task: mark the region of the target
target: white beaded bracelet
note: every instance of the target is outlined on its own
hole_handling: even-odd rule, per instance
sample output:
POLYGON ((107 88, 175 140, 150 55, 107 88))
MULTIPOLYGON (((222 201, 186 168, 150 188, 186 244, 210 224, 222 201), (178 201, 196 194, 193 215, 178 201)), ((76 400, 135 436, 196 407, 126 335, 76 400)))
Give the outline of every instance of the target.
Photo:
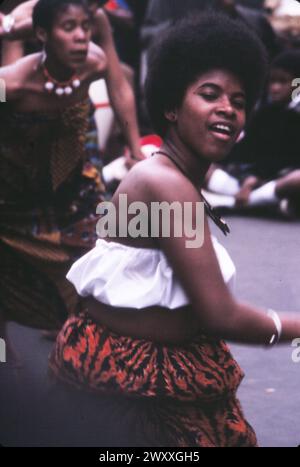
POLYGON ((276 329, 276 333, 272 335, 272 336, 268 345, 270 346, 274 346, 277 345, 280 340, 282 333, 282 323, 278 313, 271 309, 269 309, 267 313, 267 317, 268 315, 273 321, 276 329))
POLYGON ((14 26, 15 22, 15 18, 11 15, 7 15, 2 19, 2 23, 3 31, 7 34, 9 34, 12 30, 14 26))

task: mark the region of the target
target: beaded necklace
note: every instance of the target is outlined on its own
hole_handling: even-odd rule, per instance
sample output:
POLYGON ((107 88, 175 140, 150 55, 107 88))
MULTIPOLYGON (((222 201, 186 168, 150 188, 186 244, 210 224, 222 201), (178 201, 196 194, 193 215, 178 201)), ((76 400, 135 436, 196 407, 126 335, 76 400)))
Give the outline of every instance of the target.
POLYGON ((44 63, 42 63, 42 70, 46 81, 44 86, 45 90, 49 93, 55 93, 59 97, 67 96, 71 95, 74 91, 80 87, 81 82, 75 73, 69 80, 64 82, 60 82, 56 80, 51 76, 44 63))

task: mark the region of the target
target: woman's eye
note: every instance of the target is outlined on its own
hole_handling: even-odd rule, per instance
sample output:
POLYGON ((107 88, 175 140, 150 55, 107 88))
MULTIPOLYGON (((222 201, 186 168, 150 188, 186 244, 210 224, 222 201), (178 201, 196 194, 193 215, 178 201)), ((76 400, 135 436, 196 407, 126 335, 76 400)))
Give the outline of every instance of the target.
POLYGON ((69 22, 68 22, 64 24, 64 30, 68 32, 72 30, 74 26, 73 23, 69 22))
POLYGON ((235 101, 234 104, 236 108, 241 109, 245 109, 246 105, 245 107, 245 102, 243 101, 235 101))
POLYGON ((89 22, 87 22, 83 24, 83 30, 87 32, 88 31, 91 29, 91 23, 89 22))
POLYGON ((209 101, 213 101, 217 99, 218 96, 215 94, 202 93, 201 96, 205 99, 209 101))

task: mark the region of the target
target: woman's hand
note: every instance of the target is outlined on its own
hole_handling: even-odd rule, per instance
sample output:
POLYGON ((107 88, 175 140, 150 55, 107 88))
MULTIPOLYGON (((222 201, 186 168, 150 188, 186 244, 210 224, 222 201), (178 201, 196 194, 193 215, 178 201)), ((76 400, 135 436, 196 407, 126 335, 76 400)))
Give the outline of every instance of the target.
POLYGON ((14 22, 12 29, 9 33, 5 32, 3 28, 3 20, 5 16, 0 12, 0 37, 2 37, 9 40, 24 39, 33 35, 32 20, 32 16, 34 7, 39 0, 30 0, 16 7, 9 15, 13 18, 14 22))

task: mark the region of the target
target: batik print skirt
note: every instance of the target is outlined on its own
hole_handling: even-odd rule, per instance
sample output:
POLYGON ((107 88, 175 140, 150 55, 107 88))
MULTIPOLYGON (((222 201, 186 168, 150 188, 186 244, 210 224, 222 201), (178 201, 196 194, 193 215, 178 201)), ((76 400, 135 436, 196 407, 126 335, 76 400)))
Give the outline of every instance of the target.
POLYGON ((245 419, 239 402, 236 397, 236 392, 243 377, 242 371, 232 357, 226 344, 221 341, 216 341, 200 336, 192 342, 185 345, 167 346, 147 341, 118 336, 107 329, 97 324, 85 314, 69 318, 61 331, 50 357, 50 375, 57 382, 63 383, 74 388, 96 394, 100 397, 110 395, 114 404, 119 403, 120 409, 114 408, 112 415, 114 425, 129 423, 127 429, 132 431, 136 446, 169 447, 255 447, 257 443, 255 433, 245 419))

